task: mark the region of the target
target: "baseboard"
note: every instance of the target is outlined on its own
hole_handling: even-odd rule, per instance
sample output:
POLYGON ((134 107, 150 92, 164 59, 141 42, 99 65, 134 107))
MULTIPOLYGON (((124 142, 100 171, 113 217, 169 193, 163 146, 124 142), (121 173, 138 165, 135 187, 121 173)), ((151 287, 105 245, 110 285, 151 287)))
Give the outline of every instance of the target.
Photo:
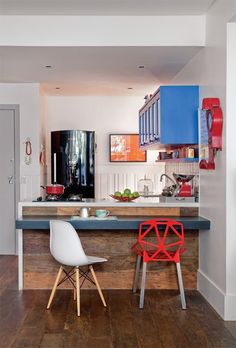
POLYGON ((210 304, 222 318, 223 320, 228 321, 236 321, 236 294, 226 294, 208 277, 200 270, 198 270, 198 287, 197 285, 198 290, 202 295, 210 304))
POLYGON ((236 294, 227 294, 225 298, 225 313, 224 320, 229 321, 236 321, 236 294))
POLYGON ((210 279, 200 270, 198 270, 198 284, 197 286, 198 290, 202 295, 210 304, 222 318, 223 319, 224 319, 225 307, 225 293, 210 279))

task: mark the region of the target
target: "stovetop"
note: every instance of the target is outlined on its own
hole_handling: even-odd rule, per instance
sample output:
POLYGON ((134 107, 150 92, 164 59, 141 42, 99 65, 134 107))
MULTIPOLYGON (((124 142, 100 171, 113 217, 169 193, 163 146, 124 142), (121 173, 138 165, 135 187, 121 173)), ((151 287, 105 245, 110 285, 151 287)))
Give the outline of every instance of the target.
POLYGON ((70 202, 68 203, 75 202, 81 202, 85 201, 83 200, 81 195, 71 195, 67 197, 55 195, 49 195, 44 198, 41 196, 36 199, 37 200, 33 200, 33 202, 70 202))
POLYGON ((49 202, 55 202, 53 203, 58 202, 68 203, 79 202, 85 202, 85 200, 81 199, 83 200, 70 200, 66 199, 54 200, 50 200, 44 199, 40 200, 36 199, 37 200, 32 200, 32 202, 42 203, 49 202))

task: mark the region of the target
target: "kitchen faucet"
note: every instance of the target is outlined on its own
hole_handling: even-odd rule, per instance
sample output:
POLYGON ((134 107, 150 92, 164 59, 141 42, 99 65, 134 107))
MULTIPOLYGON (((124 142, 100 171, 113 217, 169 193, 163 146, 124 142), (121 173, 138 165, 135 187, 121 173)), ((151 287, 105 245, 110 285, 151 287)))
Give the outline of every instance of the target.
POLYGON ((168 190, 168 195, 175 196, 177 196, 180 190, 180 186, 178 182, 177 181, 175 182, 171 177, 166 174, 162 174, 160 178, 160 181, 161 183, 164 176, 168 178, 173 184, 165 190, 165 187, 163 190, 162 195, 166 195, 167 194, 163 194, 165 193, 163 192, 168 190))
POLYGON ((170 177, 166 174, 162 174, 160 177, 160 181, 161 183, 164 176, 168 178, 175 186, 176 184, 176 182, 170 177))

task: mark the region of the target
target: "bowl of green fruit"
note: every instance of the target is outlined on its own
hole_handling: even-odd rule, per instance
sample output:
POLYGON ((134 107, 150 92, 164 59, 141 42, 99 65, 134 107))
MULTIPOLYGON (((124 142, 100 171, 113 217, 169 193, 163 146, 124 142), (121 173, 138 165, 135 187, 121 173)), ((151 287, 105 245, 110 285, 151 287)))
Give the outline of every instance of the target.
POLYGON ((136 199, 140 196, 138 192, 133 192, 128 188, 126 188, 123 192, 117 191, 114 194, 110 195, 110 196, 114 199, 121 202, 130 202, 136 199))

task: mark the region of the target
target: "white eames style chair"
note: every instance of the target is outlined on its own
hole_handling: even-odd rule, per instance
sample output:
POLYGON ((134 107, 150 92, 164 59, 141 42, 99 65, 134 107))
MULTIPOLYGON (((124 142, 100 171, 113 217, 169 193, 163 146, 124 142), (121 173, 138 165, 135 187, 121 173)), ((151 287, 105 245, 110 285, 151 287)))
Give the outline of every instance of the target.
POLYGON ((46 308, 49 309, 58 286, 68 279, 72 284, 74 291, 74 300, 77 299, 77 315, 80 316, 80 287, 83 283, 86 278, 96 286, 103 304, 106 308, 106 303, 93 268, 93 264, 106 262, 107 259, 93 256, 87 256, 82 247, 79 236, 73 226, 67 222, 59 220, 52 220, 50 223, 50 251, 53 257, 61 264, 46 308), (88 266, 88 270, 84 271, 79 268, 83 266, 88 266), (72 268, 68 271, 63 266, 69 266, 72 268), (61 281, 60 280, 63 271, 65 275, 61 281), (89 277, 89 272, 91 272, 93 280, 89 277), (84 278, 83 279, 80 285, 80 278, 84 278))

